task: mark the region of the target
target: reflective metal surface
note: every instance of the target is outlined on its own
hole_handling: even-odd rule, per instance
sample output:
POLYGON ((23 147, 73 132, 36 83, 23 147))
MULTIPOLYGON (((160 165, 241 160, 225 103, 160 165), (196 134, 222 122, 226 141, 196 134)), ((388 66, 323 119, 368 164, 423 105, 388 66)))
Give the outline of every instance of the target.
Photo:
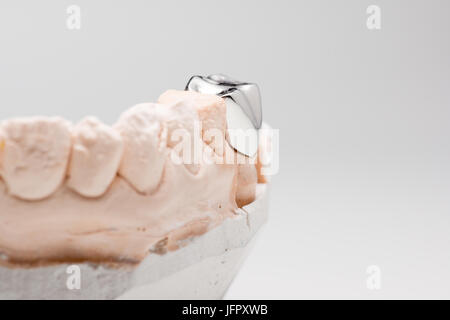
POLYGON ((255 155, 258 149, 258 131, 261 127, 262 123, 262 109, 260 92, 259 88, 256 84, 238 81, 222 74, 214 74, 206 77, 202 76, 192 76, 186 86, 186 90, 194 91, 207 94, 214 94, 224 98, 227 106, 227 117, 228 141, 235 150, 243 154, 251 157, 255 155))

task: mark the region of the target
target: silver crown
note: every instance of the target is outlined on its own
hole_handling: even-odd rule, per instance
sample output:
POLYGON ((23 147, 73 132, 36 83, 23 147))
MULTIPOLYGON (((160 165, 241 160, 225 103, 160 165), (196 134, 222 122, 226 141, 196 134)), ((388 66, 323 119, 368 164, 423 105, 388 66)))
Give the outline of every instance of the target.
POLYGON ((238 81, 222 74, 214 74, 206 77, 202 76, 192 76, 186 86, 186 90, 209 94, 214 94, 220 96, 225 100, 227 107, 227 115, 228 141, 235 150, 247 156, 251 157, 255 155, 258 149, 258 131, 261 127, 262 123, 262 108, 260 92, 259 88, 256 84, 238 81))

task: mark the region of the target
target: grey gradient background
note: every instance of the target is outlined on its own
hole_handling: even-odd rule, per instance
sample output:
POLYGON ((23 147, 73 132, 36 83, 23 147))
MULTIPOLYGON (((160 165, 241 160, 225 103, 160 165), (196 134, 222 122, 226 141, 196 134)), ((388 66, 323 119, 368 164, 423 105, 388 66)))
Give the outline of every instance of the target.
POLYGON ((262 89, 265 121, 280 131, 280 173, 273 178, 270 222, 265 228, 254 251, 230 289, 228 298, 450 298, 450 1, 353 0, 277 1, 109 1, 103 0, 41 1, 1 0, 0 5, 0 118, 35 114, 62 115, 76 122, 90 113, 112 124, 124 109, 138 102, 153 101, 167 88, 183 88, 190 75, 222 72, 239 79, 257 82, 262 89), (382 30, 372 32, 366 28, 366 7, 371 4, 380 5, 382 13, 382 30), (66 29, 66 7, 71 4, 80 5, 82 12, 82 28, 78 32, 66 29), (371 291, 366 288, 366 267, 378 264, 382 272, 382 290, 371 291))

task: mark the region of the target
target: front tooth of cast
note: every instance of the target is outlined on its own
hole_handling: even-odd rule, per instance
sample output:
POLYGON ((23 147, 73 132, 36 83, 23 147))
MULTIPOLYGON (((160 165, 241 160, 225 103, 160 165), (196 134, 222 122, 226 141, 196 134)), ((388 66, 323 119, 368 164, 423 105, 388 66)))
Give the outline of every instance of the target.
POLYGON ((2 130, 5 137, 3 149, 2 171, 2 175, 8 188, 9 193, 19 198, 26 200, 39 200, 47 197, 57 190, 65 178, 71 143, 70 124, 61 118, 35 117, 33 118, 13 119, 3 122, 2 126, 2 130))
POLYGON ((72 146, 71 159, 69 163, 68 174, 69 178, 67 184, 72 189, 84 196, 89 197, 98 197, 104 194, 116 176, 123 153, 123 142, 119 133, 112 128, 104 124, 93 117, 88 117, 75 126, 72 133, 72 146))
POLYGON ((121 163, 119 169, 119 174, 123 177, 138 191, 142 193, 150 193, 156 190, 161 180, 165 162, 167 158, 167 130, 164 124, 163 120, 166 107, 158 104, 150 103, 143 103, 135 106, 123 113, 114 128, 120 133, 124 143, 124 150, 121 163))

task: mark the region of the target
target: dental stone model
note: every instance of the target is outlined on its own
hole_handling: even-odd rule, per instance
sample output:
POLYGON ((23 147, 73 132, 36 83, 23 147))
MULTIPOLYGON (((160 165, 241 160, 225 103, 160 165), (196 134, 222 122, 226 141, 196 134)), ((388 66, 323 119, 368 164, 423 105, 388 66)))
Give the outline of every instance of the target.
MULTIPOLYGON (((237 116, 230 115, 229 102, 217 92, 208 93, 169 90, 161 95, 157 103, 139 104, 124 112, 115 125, 109 126, 90 116, 75 125, 55 116, 4 120, 0 126, 0 298, 33 299, 190 298, 219 298, 223 296, 253 241, 254 235, 266 219, 267 211, 266 179, 261 171, 260 159, 266 150, 259 136, 259 151, 248 156, 241 145, 230 141, 230 124, 237 116), (80 287, 71 288, 68 278, 80 276, 80 287), (79 274, 71 275, 70 270, 78 270, 79 274)), ((247 105, 245 113, 256 130, 261 126, 260 120, 253 121, 247 105)))

